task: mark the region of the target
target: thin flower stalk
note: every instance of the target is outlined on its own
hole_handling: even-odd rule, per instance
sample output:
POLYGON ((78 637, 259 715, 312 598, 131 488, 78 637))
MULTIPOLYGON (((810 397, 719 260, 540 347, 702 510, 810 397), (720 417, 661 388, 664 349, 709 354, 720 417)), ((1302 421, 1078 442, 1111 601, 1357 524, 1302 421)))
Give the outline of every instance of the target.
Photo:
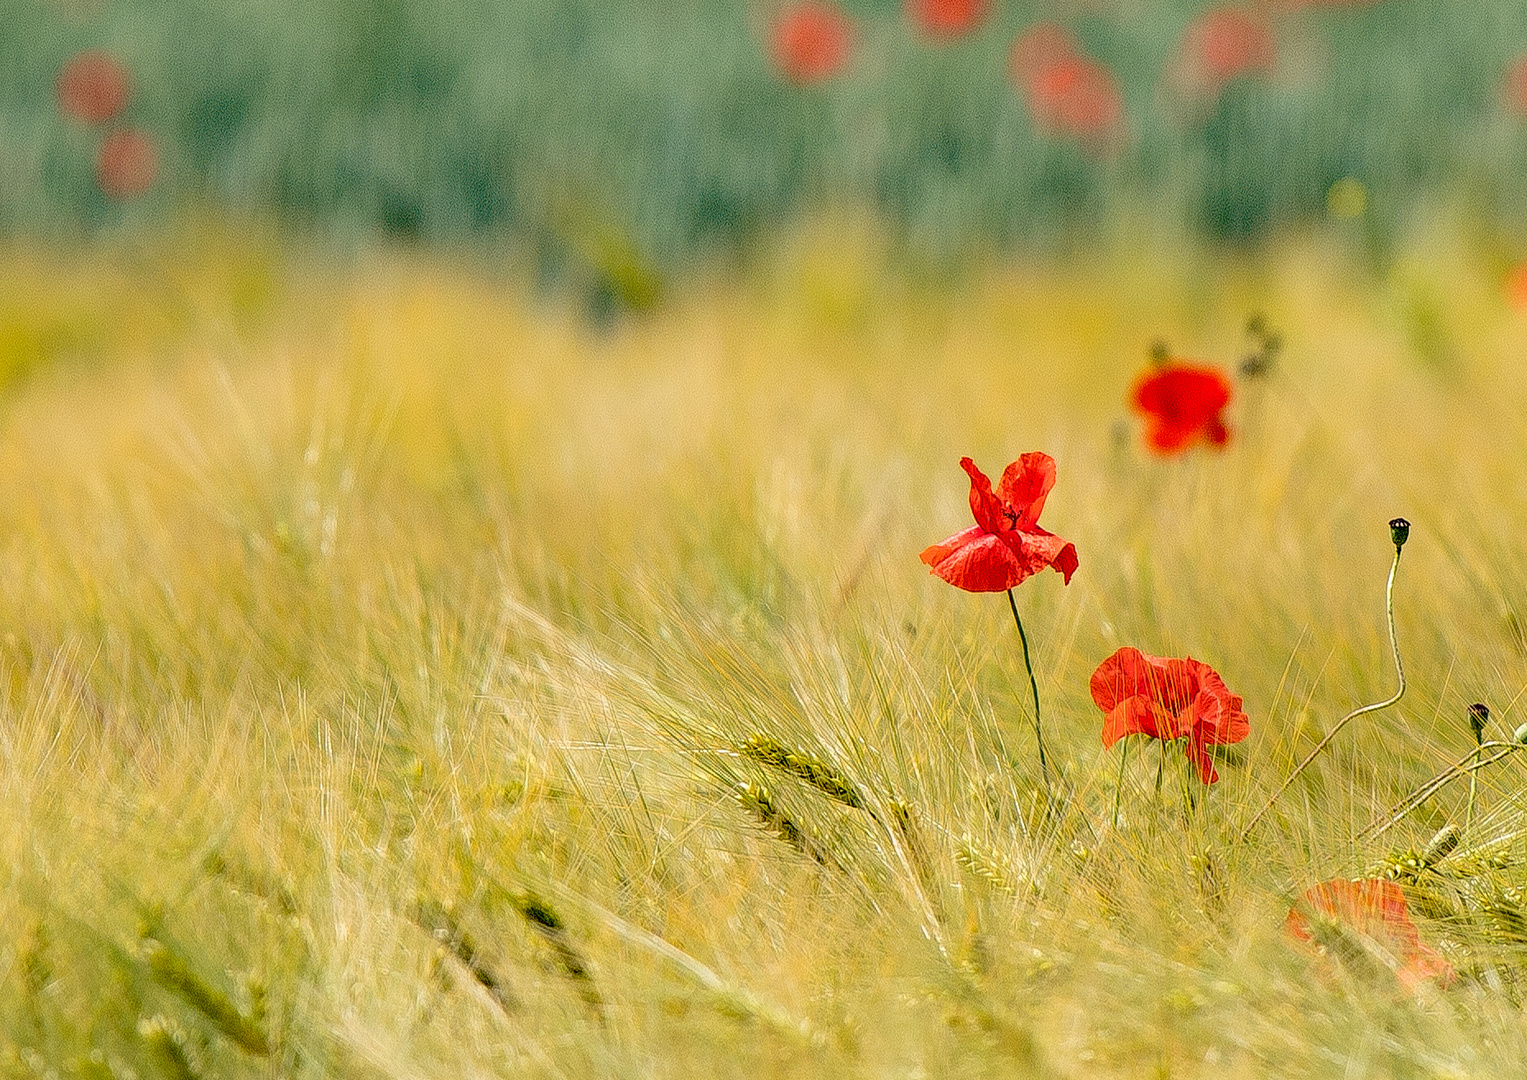
POLYGON ((1376 839, 1401 821, 1451 782, 1465 775, 1473 777, 1482 769, 1508 757, 1514 752, 1525 749, 1521 743, 1486 741, 1466 754, 1456 762, 1415 790, 1399 803, 1384 820, 1372 823, 1357 835, 1364 839, 1376 839), (1481 756, 1487 751, 1491 752, 1489 756, 1481 756))
POLYGON ((1405 676, 1395 628, 1392 594, 1395 577, 1402 549, 1409 535, 1410 524, 1405 518, 1395 518, 1390 523, 1391 537, 1395 547, 1395 554, 1386 584, 1386 610, 1388 630, 1398 684, 1396 692, 1383 701, 1357 708, 1342 717, 1290 774, 1269 799, 1246 824, 1239 835, 1239 840, 1244 842, 1262 818, 1292 784, 1327 747, 1348 723, 1360 716, 1376 712, 1396 704, 1401 698, 1406 688, 1405 676))

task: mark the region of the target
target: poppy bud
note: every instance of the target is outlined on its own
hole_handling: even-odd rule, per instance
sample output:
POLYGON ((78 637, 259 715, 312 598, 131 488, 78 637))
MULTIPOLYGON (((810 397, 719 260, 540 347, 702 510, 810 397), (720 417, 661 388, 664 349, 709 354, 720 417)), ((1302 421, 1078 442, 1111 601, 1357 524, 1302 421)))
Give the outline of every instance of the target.
POLYGON ((1481 743, 1483 739, 1483 731, 1490 718, 1490 711, 1487 705, 1483 703, 1475 703, 1470 705, 1468 709, 1470 725, 1476 739, 1476 743, 1481 743))
POLYGON ((1524 723, 1515 730, 1513 737, 1513 741, 1518 744, 1527 745, 1527 723, 1524 723))
POLYGON ((1402 548, 1408 539, 1411 525, 1408 520, 1398 516, 1389 522, 1392 541, 1396 547, 1397 551, 1402 548))
POLYGON ((1423 852, 1421 860, 1424 866, 1430 867, 1444 858, 1457 847, 1460 837, 1458 828, 1451 823, 1442 827, 1433 837, 1423 852))

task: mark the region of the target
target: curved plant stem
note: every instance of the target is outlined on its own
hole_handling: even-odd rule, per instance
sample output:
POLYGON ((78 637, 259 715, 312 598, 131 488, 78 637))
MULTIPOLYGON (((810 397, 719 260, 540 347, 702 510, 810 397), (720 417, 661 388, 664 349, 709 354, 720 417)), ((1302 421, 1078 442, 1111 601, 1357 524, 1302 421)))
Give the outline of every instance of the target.
POLYGON ((1047 756, 1043 739, 1041 722, 1039 693, 1033 669, 1025 631, 1016 604, 1013 591, 1010 587, 1007 594, 1022 646, 1024 658, 1032 690, 1034 706, 1034 719, 1039 760, 1047 797, 1051 796, 1051 791, 1047 756))
POLYGON ((1397 544, 1386 587, 1386 610, 1389 636, 1398 680, 1398 687, 1395 693, 1386 700, 1354 709, 1339 720, 1283 782, 1272 796, 1241 830, 1238 840, 1244 841, 1261 819, 1291 785, 1324 750, 1349 722, 1359 716, 1378 711, 1397 703, 1405 692, 1406 682, 1395 630, 1392 596, 1395 575, 1400 559, 1401 548, 1397 544))

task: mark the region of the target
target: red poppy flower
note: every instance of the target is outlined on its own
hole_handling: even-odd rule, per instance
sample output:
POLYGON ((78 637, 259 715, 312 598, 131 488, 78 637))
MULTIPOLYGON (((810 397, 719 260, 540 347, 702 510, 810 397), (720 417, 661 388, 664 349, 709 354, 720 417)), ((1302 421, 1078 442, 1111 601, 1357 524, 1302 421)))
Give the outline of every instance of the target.
POLYGON ((1420 941, 1418 930, 1410 916, 1401 886, 1390 880, 1371 879, 1354 881, 1334 880, 1318 884, 1304 893, 1299 904, 1289 909, 1284 930, 1296 940, 1323 948, 1329 937, 1311 916, 1336 924, 1347 933, 1357 935, 1362 952, 1393 970, 1401 986, 1409 990, 1430 979, 1445 987, 1457 977, 1452 967, 1444 958, 1420 941))
POLYGON ((787 9, 774 25, 771 38, 771 49, 775 63, 784 76, 791 81, 800 84, 819 82, 835 74, 847 61, 852 43, 852 28, 848 19, 836 5, 818 0, 806 0, 787 9))
POLYGON ((1075 546, 1037 526, 1037 521, 1056 476, 1055 460, 1044 452, 1028 453, 1006 467, 994 494, 989 478, 966 456, 959 462, 971 479, 970 504, 977 524, 925 549, 919 557, 935 574, 959 588, 975 592, 1006 591, 1047 566, 1059 571, 1067 585, 1079 564, 1075 546))
POLYGON ((1142 376, 1135 386, 1132 395, 1134 408, 1149 418, 1147 441, 1153 450, 1166 454, 1184 451, 1200 438, 1214 446, 1224 446, 1230 437, 1222 415, 1230 400, 1232 388, 1229 378, 1218 368, 1174 363, 1142 376))
POLYGON ((1182 76, 1192 87, 1213 94, 1233 79, 1244 75, 1267 72, 1272 68, 1276 54, 1276 45, 1271 28, 1263 16, 1255 11, 1226 6, 1210 10, 1189 26, 1184 35, 1181 52, 1182 76))
POLYGON ((1029 106, 1037 127, 1054 133, 1075 135, 1091 139, 1114 134, 1122 127, 1123 101, 1116 80, 1106 68, 1084 57, 1068 53, 1039 68, 1027 86, 1029 106))
POLYGON ((130 77, 124 66, 104 50, 87 50, 74 56, 60 68, 55 87, 58 107, 65 115, 88 124, 99 124, 116 116, 125 108, 131 95, 130 77))
POLYGON ((1152 657, 1131 646, 1120 649, 1098 666, 1090 680, 1093 701, 1106 713, 1101 739, 1106 749, 1126 735, 1143 734, 1168 742, 1186 737, 1185 754, 1198 769, 1201 780, 1207 784, 1219 780, 1207 747, 1240 742, 1250 733, 1242 697, 1231 694, 1219 675, 1208 665, 1191 658, 1175 659, 1152 657))
POLYGON ((965 34, 976 28, 988 15, 988 5, 985 0, 907 0, 907 11, 926 34, 940 38, 954 38, 965 34))
POLYGON ((158 171, 158 153, 152 140, 143 131, 133 128, 124 128, 110 133, 102 142, 98 152, 96 170, 98 183, 103 193, 112 199, 124 199, 141 194, 153 184, 158 171))
POLYGON ((1058 63, 1080 56, 1075 37, 1065 28, 1053 23, 1041 22, 1030 27, 1014 41, 1009 54, 1009 73, 1019 88, 1031 93, 1040 76, 1058 63))
POLYGON ((1507 108, 1527 117, 1527 55, 1523 55, 1513 62, 1507 71, 1502 90, 1502 95, 1507 108))
POLYGON ((1521 311, 1527 311, 1527 262, 1523 262, 1513 269, 1507 278, 1505 284, 1505 291, 1511 306, 1521 311))

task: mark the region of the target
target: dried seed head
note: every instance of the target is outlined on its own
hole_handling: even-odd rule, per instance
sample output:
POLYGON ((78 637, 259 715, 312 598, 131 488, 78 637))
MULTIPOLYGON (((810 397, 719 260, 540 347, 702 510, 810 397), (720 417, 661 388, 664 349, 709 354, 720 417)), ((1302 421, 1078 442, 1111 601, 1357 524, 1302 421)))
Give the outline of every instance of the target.
POLYGON ((1409 521, 1402 517, 1397 517, 1388 522, 1391 533, 1391 538, 1398 552, 1408 540, 1411 525, 1409 521))
POLYGON ((1477 743, 1482 743, 1484 729, 1490 718, 1490 711, 1487 704, 1477 702, 1470 705, 1468 709, 1470 725, 1477 743))

